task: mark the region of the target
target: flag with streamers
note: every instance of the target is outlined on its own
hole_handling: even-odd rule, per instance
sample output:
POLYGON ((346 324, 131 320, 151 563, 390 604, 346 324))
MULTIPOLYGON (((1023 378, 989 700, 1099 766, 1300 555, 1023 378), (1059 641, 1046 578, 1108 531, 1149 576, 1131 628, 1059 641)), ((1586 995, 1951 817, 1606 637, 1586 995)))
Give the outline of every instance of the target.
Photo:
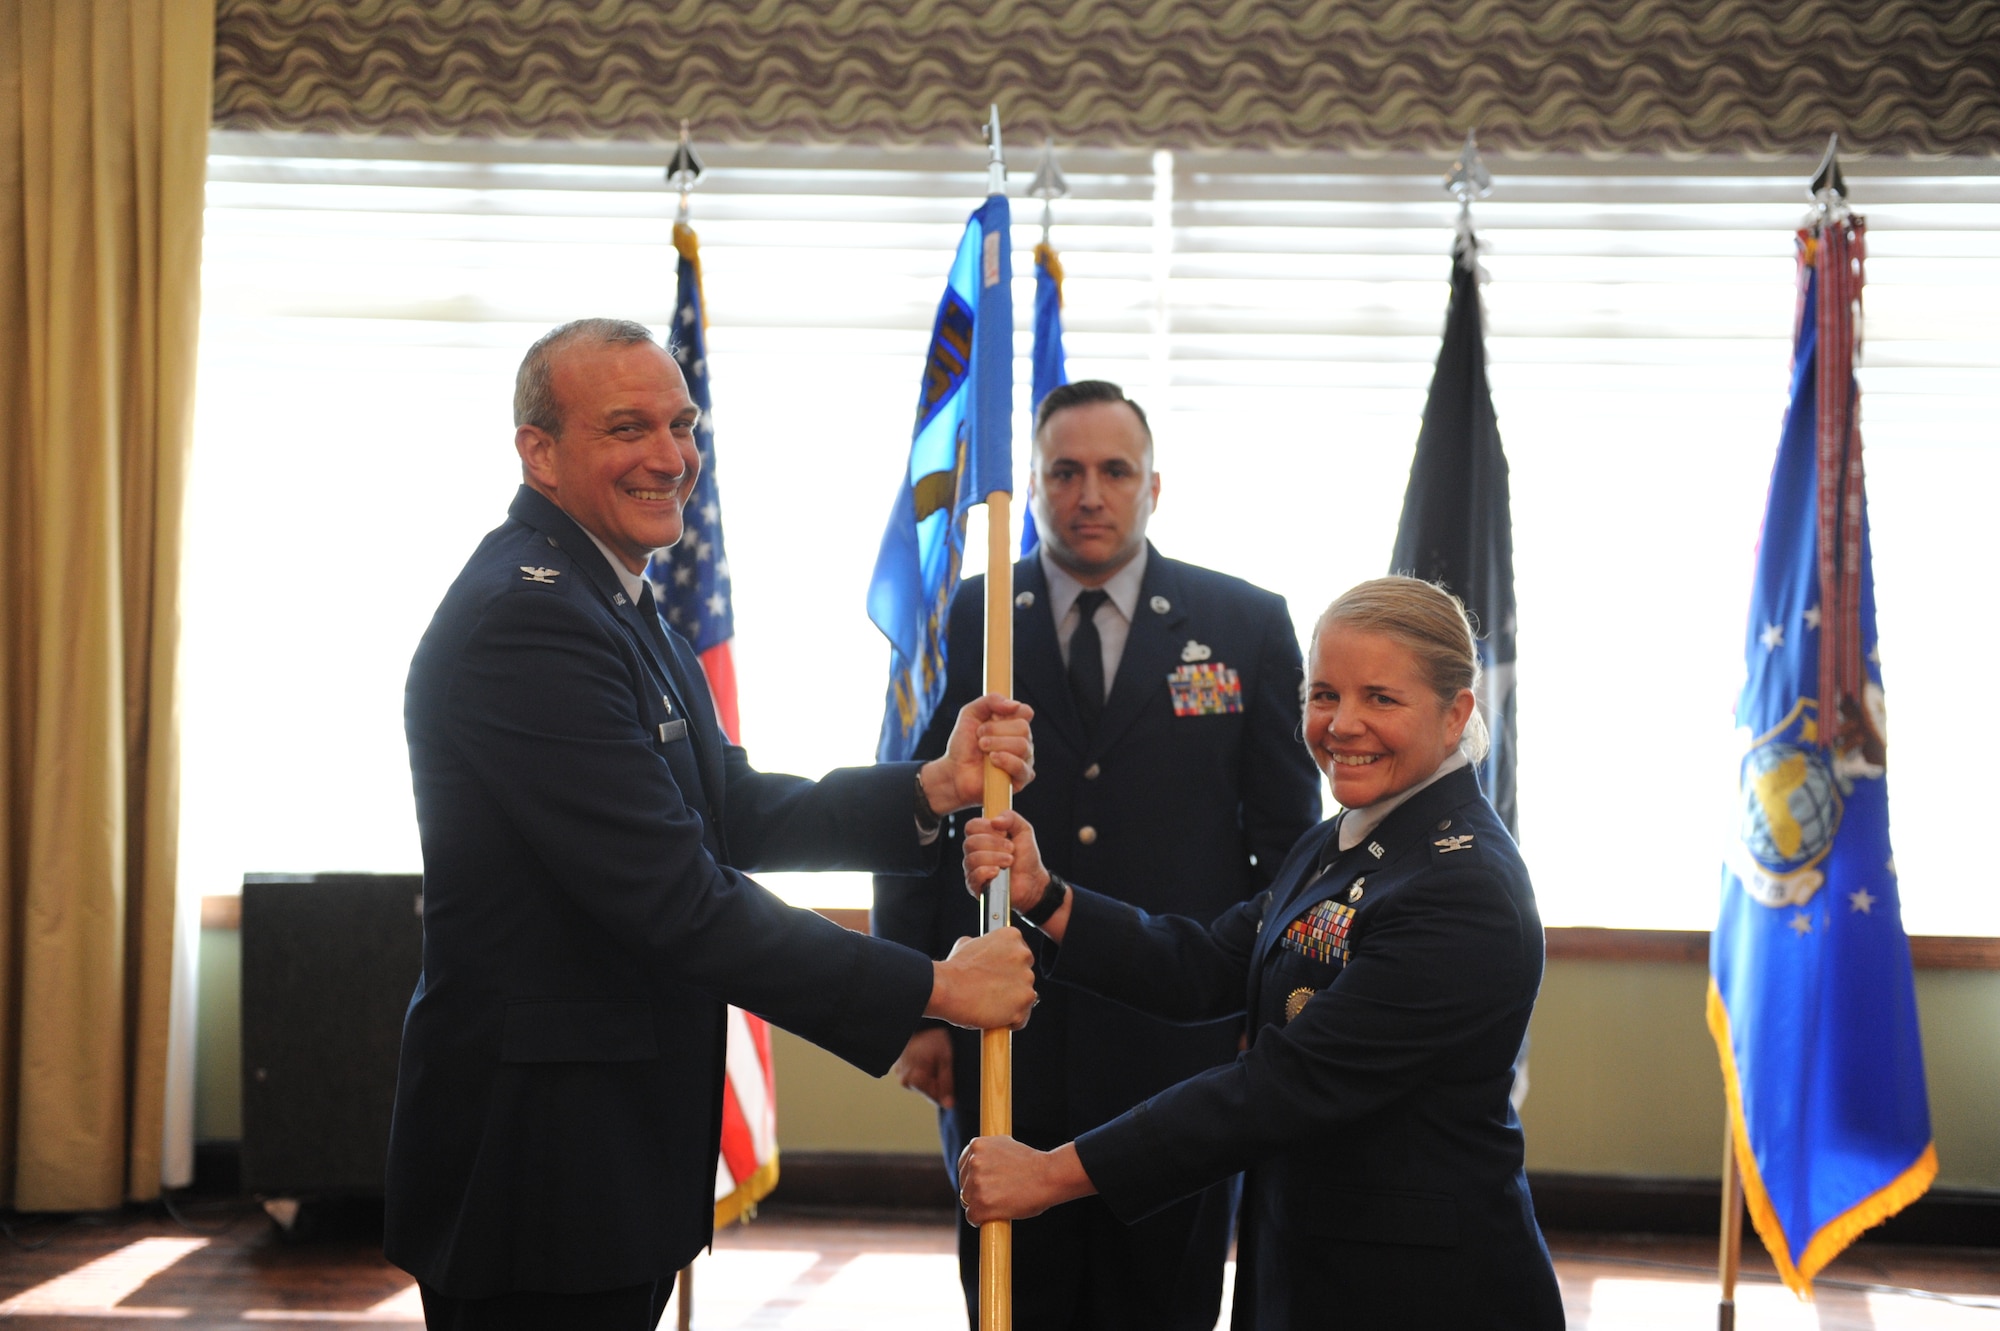
POLYGON ((1799 298, 1789 404, 1772 476, 1756 563, 1745 645, 1747 678, 1735 714, 1742 747, 1734 832, 1726 854, 1707 1010, 1726 1085, 1734 1153, 1753 1222, 1787 1286, 1809 1298, 1813 1276, 1859 1235, 1922 1195, 1936 1175, 1909 945, 1903 930, 1888 821, 1885 720, 1854 371, 1865 240, 1864 221, 1843 208, 1798 236, 1799 298))
MULTIPOLYGON (((695 431, 702 472, 683 514, 684 532, 678 544, 656 553, 645 569, 661 616, 697 650, 723 729, 732 743, 740 741, 737 685, 733 661, 733 611, 729 568, 724 548, 715 462, 711 394, 707 360, 705 313, 697 234, 682 222, 672 232, 677 254, 677 294, 669 345, 700 415, 695 431)), ((723 1226, 748 1213, 774 1188, 778 1175, 774 1075, 768 1025, 760 1018, 733 1007, 728 1009, 726 1071, 721 1142, 716 1185, 716 1223, 723 1226)))
POLYGON ((892 644, 891 674, 877 759, 900 762, 910 757, 943 693, 946 677, 945 630, 948 605, 959 583, 969 508, 994 492, 1012 492, 1012 309, 1008 201, 996 193, 973 213, 955 255, 927 349, 908 464, 899 485, 868 592, 868 615, 892 644))
MULTIPOLYGON (((1068 383, 1063 342, 1062 303, 1063 272, 1059 257, 1053 246, 1045 240, 1037 244, 1034 253, 1036 282, 1034 304, 1030 419, 1035 419, 1043 401, 1053 389, 1068 383)), ((1032 509, 1025 508, 1020 549, 1023 556, 1033 552, 1039 540, 1032 509)))

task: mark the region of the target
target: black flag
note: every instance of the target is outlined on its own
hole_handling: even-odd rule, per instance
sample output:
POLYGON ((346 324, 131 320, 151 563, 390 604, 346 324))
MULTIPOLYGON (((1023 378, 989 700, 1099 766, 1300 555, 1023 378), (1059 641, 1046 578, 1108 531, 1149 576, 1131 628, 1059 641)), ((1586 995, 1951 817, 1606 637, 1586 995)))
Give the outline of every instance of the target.
POLYGON ((1450 303, 1444 335, 1420 431, 1389 571, 1440 583, 1461 598, 1473 618, 1483 673, 1479 702, 1491 734, 1491 749, 1480 772, 1482 786, 1511 833, 1518 834, 1516 804, 1515 607, 1508 472, 1487 377, 1476 244, 1467 226, 1454 247, 1450 303))

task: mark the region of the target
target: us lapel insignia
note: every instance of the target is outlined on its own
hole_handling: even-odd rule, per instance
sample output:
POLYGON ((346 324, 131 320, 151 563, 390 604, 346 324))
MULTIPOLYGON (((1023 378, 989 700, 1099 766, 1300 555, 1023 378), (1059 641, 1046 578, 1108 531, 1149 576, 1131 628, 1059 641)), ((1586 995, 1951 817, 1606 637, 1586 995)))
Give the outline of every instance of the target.
POLYGON ((1469 834, 1439 838, 1433 844, 1440 853, 1449 853, 1469 848, 1473 843, 1474 837, 1469 834))
POLYGON ((615 604, 622 607, 628 603, 627 597, 621 592, 619 593, 614 593, 613 599, 615 604))
POLYGON ((1385 848, 1378 842, 1371 841, 1368 845, 1367 849, 1372 856, 1378 860, 1382 859, 1386 853, 1385 848))
POLYGON ((1195 640, 1190 639, 1182 650, 1181 655, 1181 661, 1188 663, 1193 663, 1207 661, 1212 657, 1212 648, 1195 640))
POLYGON ((521 571, 527 576, 523 580, 545 585, 553 585, 556 577, 560 575, 561 570, 532 566, 519 566, 521 571))
POLYGON ((1179 717, 1237 714, 1244 710, 1240 680, 1236 671, 1220 662, 1195 664, 1183 664, 1169 674, 1168 679, 1175 715, 1179 717))
POLYGON ((1284 1008, 1285 1019, 1287 1023, 1295 1019, 1303 1010, 1316 991, 1308 987, 1299 987, 1291 991, 1286 1000, 1284 1008))

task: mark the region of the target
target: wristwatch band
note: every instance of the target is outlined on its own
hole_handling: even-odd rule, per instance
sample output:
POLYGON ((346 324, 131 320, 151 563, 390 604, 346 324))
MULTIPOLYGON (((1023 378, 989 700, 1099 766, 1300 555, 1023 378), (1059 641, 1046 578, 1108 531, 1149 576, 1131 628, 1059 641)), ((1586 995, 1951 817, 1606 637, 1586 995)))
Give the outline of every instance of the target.
POLYGON ((1038 928, 1046 924, 1062 906, 1068 895, 1069 886, 1062 877, 1050 870, 1048 884, 1041 898, 1031 910, 1020 912, 1024 920, 1038 928))

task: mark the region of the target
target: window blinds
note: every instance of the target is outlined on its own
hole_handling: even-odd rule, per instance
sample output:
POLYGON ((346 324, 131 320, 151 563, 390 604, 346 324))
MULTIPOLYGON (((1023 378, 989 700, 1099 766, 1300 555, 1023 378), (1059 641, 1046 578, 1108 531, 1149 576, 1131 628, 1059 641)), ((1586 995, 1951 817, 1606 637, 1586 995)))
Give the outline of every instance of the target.
MULTIPOLYGON (((541 330, 589 312, 666 322, 674 287, 665 151, 642 145, 408 143, 216 132, 211 146, 201 383, 189 557, 187 850, 191 890, 218 890, 250 869, 410 868, 417 859, 399 721, 402 671, 437 597, 517 483, 508 406, 514 363, 541 330), (310 727, 309 747, 272 717, 310 727)), ((1519 583, 1522 837, 1550 923, 1707 927, 1731 808, 1734 701, 1751 553, 1783 405, 1794 300, 1791 243, 1811 162, 1494 160, 1495 191, 1472 210, 1484 251, 1490 373, 1512 469, 1519 583)), ((1384 570, 1442 322, 1455 206, 1431 160, 1074 149, 1060 157, 1073 192, 1050 210, 1064 266, 1070 376, 1119 379, 1153 415, 1164 491, 1152 532, 1163 552, 1230 570, 1286 594, 1302 630, 1341 588, 1384 570)), ((985 182, 981 151, 714 147, 692 202, 709 300, 721 497, 736 588, 746 732, 761 765, 812 773, 871 754, 887 666, 861 601, 906 445, 920 357, 951 249, 985 182), (823 717, 807 737, 783 720, 803 704, 823 717)), ((1894 757, 1894 832, 1913 932, 2000 932, 2000 903, 1966 885, 1951 808, 2000 795, 1962 720, 2000 636, 1958 579, 1981 568, 1985 500, 2000 480, 2000 161, 1845 163, 1854 204, 1871 222, 1862 386, 1894 757)), ((1013 147, 1020 455, 1025 469, 1029 286, 1042 206, 1023 194, 1041 149, 1013 147)), ((863 905, 865 880, 784 883, 801 900, 863 905)))

